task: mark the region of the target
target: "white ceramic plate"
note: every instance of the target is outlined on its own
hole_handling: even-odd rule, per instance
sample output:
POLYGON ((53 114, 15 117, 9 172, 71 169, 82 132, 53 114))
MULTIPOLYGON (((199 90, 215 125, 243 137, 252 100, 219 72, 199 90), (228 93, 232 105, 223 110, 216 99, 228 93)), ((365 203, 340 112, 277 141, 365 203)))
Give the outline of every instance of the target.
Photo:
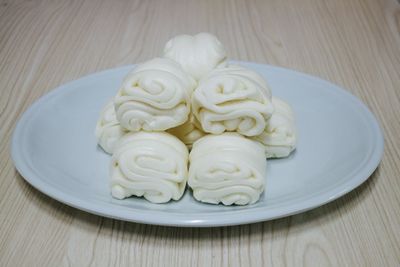
POLYGON ((274 94, 290 103, 295 111, 299 133, 298 149, 287 159, 268 160, 266 190, 258 203, 248 206, 226 206, 203 204, 195 201, 188 189, 181 201, 164 204, 153 204, 135 197, 124 200, 113 199, 110 194, 108 184, 108 169, 110 157, 97 147, 94 135, 94 129, 99 112, 105 104, 116 92, 123 78, 134 66, 129 66, 103 71, 63 85, 36 101, 21 117, 14 132, 12 143, 12 157, 16 167, 26 181, 42 192, 66 204, 85 211, 112 218, 149 224, 198 227, 232 225, 268 220, 294 214, 320 206, 337 198, 357 187, 369 177, 379 164, 383 151, 383 137, 376 119, 362 102, 344 90, 323 80, 290 70, 261 64, 238 62, 257 71, 267 79, 274 94))

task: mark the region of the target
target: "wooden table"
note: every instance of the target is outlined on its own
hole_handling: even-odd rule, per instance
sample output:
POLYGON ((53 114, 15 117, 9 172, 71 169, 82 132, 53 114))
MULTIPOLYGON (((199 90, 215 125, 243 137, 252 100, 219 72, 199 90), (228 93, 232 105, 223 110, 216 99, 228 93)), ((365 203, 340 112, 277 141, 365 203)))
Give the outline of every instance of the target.
POLYGON ((205 1, 89 1, 58 1, 0 0, 0 262, 0 266, 166 266, 239 266, 258 266, 262 265, 285 266, 400 266, 400 33, 400 4, 394 0, 335 0, 205 1), (365 184, 338 200, 303 214, 268 222, 232 227, 197 229, 150 226, 113 220, 89 214, 62 204, 40 193, 24 181, 14 168, 9 152, 10 140, 17 118, 39 97, 61 84, 96 71, 137 62, 159 55, 164 43, 172 36, 182 33, 195 33, 206 30, 217 35, 225 45, 231 58, 272 64, 294 69, 324 78, 342 86, 364 101, 380 121, 385 137, 385 153, 380 166, 365 184))

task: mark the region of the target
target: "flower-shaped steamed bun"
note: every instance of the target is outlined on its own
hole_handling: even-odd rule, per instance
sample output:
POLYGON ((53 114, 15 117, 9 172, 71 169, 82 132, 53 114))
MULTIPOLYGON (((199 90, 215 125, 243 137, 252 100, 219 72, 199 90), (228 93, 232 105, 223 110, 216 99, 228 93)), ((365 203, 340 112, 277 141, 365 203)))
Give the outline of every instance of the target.
POLYGON ((194 36, 188 35, 180 35, 173 38, 167 42, 164 48, 163 56, 171 59, 181 64, 184 70, 190 74, 194 79, 199 80, 216 67, 222 67, 226 65, 226 52, 222 44, 214 35, 207 33, 200 33, 194 36))
POLYGON ((197 83, 183 70, 179 64, 172 60, 164 58, 156 58, 139 65, 127 76, 123 82, 122 86, 114 99, 115 108, 117 117, 123 127, 131 131, 138 131, 142 130, 151 131, 163 131, 177 126, 186 122, 190 111, 190 97, 197 83))
POLYGON ((255 203, 259 198, 264 189, 266 172, 266 161, 263 146, 259 143, 244 137, 236 133, 225 133, 221 135, 208 135, 195 142, 189 156, 190 164, 188 185, 193 189, 193 195, 198 201, 215 204, 222 203, 225 205, 233 205, 231 204, 243 205, 255 203))
POLYGON ((111 164, 111 191, 114 198, 122 199, 133 195, 146 198, 149 201, 155 203, 164 203, 172 200, 177 200, 182 197, 186 185, 187 177, 188 150, 184 144, 177 138, 165 132, 139 132, 135 133, 129 133, 122 138, 116 145, 111 164))
POLYGON ((273 106, 271 100, 271 93, 265 81, 260 75, 253 71, 240 66, 232 65, 227 67, 215 69, 201 80, 192 97, 192 107, 194 115, 199 121, 204 131, 213 134, 220 134, 226 131, 235 131, 246 136, 255 136, 262 133, 266 125, 266 120, 270 117, 273 112, 273 106))

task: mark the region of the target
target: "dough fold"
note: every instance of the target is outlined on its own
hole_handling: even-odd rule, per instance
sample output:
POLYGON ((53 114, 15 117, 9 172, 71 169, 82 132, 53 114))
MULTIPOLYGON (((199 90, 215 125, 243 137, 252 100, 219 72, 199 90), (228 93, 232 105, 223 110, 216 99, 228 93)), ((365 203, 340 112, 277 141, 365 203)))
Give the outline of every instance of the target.
POLYGON ((270 117, 273 112, 273 108, 271 100, 271 93, 265 81, 260 75, 253 71, 236 65, 231 65, 226 68, 215 69, 201 80, 192 97, 192 105, 193 113, 200 123, 204 131, 213 134, 220 134, 226 131, 236 131, 241 134, 247 136, 255 136, 262 133, 266 125, 266 120, 270 117))
POLYGON ((123 127, 131 131, 138 131, 142 130, 149 131, 163 131, 177 126, 184 123, 188 118, 190 110, 190 99, 192 92, 197 83, 182 69, 180 65, 172 60, 163 58, 156 58, 139 65, 125 78, 121 87, 114 99, 115 108, 118 119, 123 127))
POLYGON ((140 197, 142 196, 149 201, 155 203, 164 203, 172 200, 179 200, 183 195, 187 180, 187 175, 188 151, 185 145, 177 138, 165 132, 139 132, 137 133, 130 133, 126 135, 118 142, 111 160, 111 193, 114 198, 121 199, 134 195, 140 197))
POLYGON ((251 139, 261 142, 265 147, 265 153, 267 158, 279 158, 286 157, 296 148, 297 138, 297 132, 295 122, 294 113, 292 109, 289 104, 282 100, 276 97, 272 97, 272 103, 275 110, 271 117, 267 120, 267 125, 262 134, 254 137, 251 139))
POLYGON ((189 157, 190 164, 188 184, 193 191, 194 198, 198 201, 215 204, 222 203, 225 205, 233 205, 231 204, 243 205, 255 203, 259 198, 264 189, 266 173, 266 161, 263 146, 259 143, 253 141, 235 133, 225 133, 221 135, 208 135, 195 142, 189 157))

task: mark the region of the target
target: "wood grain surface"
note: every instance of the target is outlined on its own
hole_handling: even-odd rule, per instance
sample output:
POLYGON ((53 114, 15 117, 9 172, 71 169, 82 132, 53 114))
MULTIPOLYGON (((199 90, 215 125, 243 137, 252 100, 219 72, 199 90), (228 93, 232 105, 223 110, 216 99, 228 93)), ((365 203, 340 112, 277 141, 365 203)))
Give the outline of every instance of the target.
POLYGON ((262 266, 400 266, 400 10, 400 4, 395 0, 348 0, 188 1, 72 0, 68 1, 0 0, 0 262, 1 266, 262 266), (294 69, 321 77, 342 86, 365 102, 377 117, 383 129, 385 137, 385 150, 383 159, 379 167, 365 184, 340 199, 309 212, 277 220, 241 226, 200 229, 164 227, 136 224, 99 217, 66 206, 37 191, 24 181, 15 169, 10 157, 10 139, 17 119, 36 99, 63 83, 100 70, 138 62, 156 56, 169 38, 179 33, 195 33, 206 30, 217 35, 226 47, 231 58, 272 64, 294 69))

